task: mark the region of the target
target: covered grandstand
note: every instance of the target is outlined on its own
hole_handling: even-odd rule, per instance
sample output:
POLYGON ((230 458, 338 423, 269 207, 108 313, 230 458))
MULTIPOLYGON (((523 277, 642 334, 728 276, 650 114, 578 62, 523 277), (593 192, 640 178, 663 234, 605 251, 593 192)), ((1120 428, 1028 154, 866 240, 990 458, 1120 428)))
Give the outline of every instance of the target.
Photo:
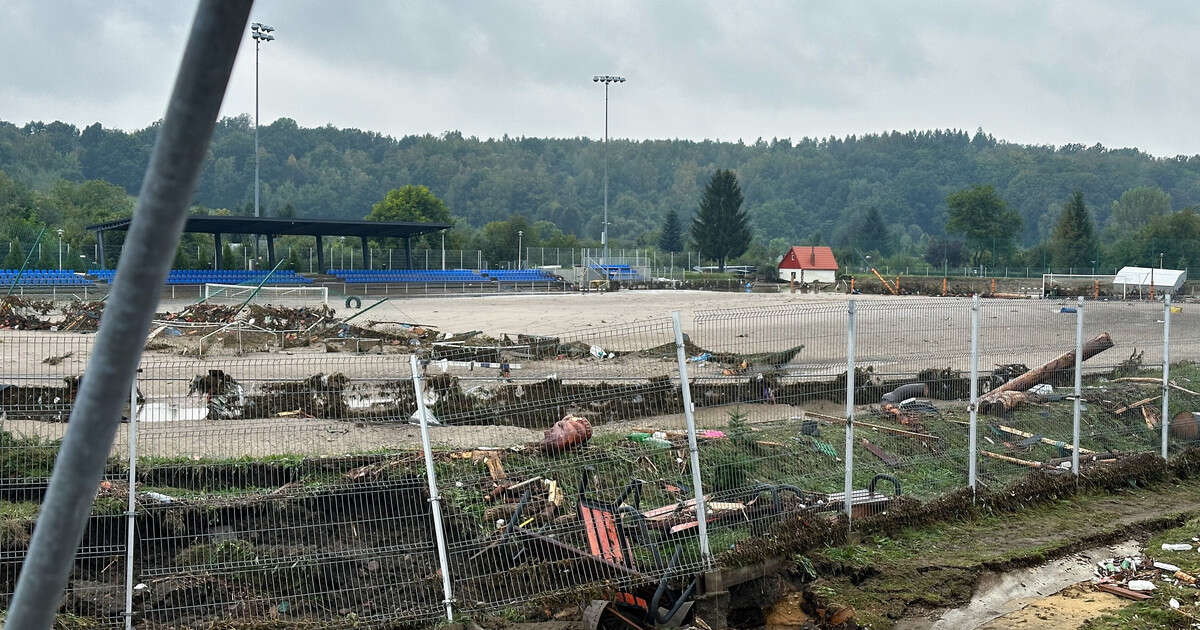
MULTIPOLYGON (((214 241, 214 271, 222 269, 222 234, 252 234, 267 239, 267 267, 273 267, 276 261, 274 239, 281 235, 314 236, 319 268, 325 268, 323 236, 359 237, 364 261, 368 258, 368 239, 394 238, 402 241, 406 267, 413 268, 411 241, 413 237, 449 229, 452 225, 439 223, 389 222, 358 220, 304 219, 264 217, 192 215, 188 217, 184 227, 184 232, 212 234, 214 241)), ((87 226, 87 229, 96 233, 99 254, 98 266, 101 271, 107 270, 105 252, 105 233, 112 231, 127 231, 132 221, 128 218, 87 226)))

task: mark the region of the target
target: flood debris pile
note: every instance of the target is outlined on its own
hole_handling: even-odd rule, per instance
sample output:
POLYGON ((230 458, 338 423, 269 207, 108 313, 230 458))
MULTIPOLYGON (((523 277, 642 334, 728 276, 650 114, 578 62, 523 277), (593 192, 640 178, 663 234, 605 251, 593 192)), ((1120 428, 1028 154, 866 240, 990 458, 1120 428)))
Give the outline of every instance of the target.
POLYGON ((69 332, 93 332, 98 330, 105 303, 101 301, 91 301, 87 302, 76 300, 71 302, 62 309, 62 322, 58 330, 69 332))
POLYGON ((53 302, 46 300, 37 300, 11 295, 4 298, 0 305, 0 328, 16 330, 52 330, 56 327, 49 317, 54 308, 53 302))
POLYGON ((376 419, 407 419, 417 408, 410 381, 401 380, 378 383, 354 383, 342 373, 316 374, 304 379, 266 382, 249 387, 222 370, 216 369, 194 377, 187 394, 204 396, 208 419, 267 418, 312 418, 353 420, 376 419))
POLYGON ((82 380, 82 376, 66 376, 61 379, 62 385, 30 385, 0 384, 0 408, 10 419, 33 419, 66 423, 82 380))

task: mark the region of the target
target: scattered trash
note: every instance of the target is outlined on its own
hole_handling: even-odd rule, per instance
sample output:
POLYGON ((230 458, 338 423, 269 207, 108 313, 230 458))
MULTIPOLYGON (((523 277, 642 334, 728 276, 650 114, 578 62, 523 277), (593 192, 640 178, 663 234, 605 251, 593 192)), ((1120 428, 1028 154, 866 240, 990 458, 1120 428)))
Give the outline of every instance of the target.
POLYGON ((1141 592, 1148 592, 1156 589, 1156 586, 1148 580, 1130 580, 1126 586, 1131 590, 1141 592))
POLYGON ((73 356, 73 352, 68 352, 62 355, 51 356, 43 359, 42 363, 53 366, 59 365, 60 364, 67 359, 73 356))
MULTIPOLYGON (((425 418, 428 425, 433 426, 439 426, 442 424, 432 412, 427 409, 425 418)), ((409 419, 409 424, 420 425, 420 410, 418 410, 413 412, 409 419)))
POLYGON ((1042 383, 1034 386, 1025 391, 1029 393, 1040 395, 1047 395, 1052 393, 1054 388, 1051 385, 1042 383))
POLYGON ((1162 550, 1167 551, 1189 551, 1194 547, 1190 544, 1186 543, 1177 543, 1173 544, 1169 543, 1165 543, 1161 545, 1162 550))
POLYGON ((1172 598, 1168 601, 1169 605, 1172 609, 1177 609, 1181 606, 1178 600, 1174 598, 1172 598))
POLYGON ((695 363, 702 363, 706 362, 712 358, 712 354, 708 352, 705 352, 689 358, 688 357, 688 362, 695 363))
POLYGON ((699 433, 699 437, 707 439, 721 439, 726 437, 726 435, 723 431, 715 430, 704 430, 699 433))
POLYGON ((1180 567, 1170 564, 1156 561, 1153 564, 1154 567, 1165 571, 1169 571, 1173 573, 1180 571, 1180 567))
POLYGON ((174 503, 175 499, 167 495, 156 492, 143 492, 142 496, 152 499, 162 504, 169 504, 174 503))

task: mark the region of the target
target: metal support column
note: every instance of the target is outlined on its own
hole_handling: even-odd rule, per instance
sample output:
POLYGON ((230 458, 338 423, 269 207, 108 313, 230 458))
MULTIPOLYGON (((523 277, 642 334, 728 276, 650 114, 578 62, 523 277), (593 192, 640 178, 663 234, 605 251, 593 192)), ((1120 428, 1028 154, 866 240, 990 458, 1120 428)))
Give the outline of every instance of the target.
MULTIPOLYGON (((128 499, 127 516, 125 596, 124 627, 128 630, 132 629, 134 578, 134 566, 133 562, 134 554, 136 518, 136 472, 137 450, 137 378, 136 372, 131 385, 130 394, 128 432, 128 454, 129 458, 128 471, 128 499)), ((137 372, 141 372, 140 367, 137 372)))
POLYGON ((979 330, 980 322, 980 296, 975 294, 972 301, 971 316, 970 372, 969 439, 968 480, 974 498, 977 490, 977 431, 978 397, 979 330))
POLYGON ((405 237, 404 241, 405 243, 406 269, 413 269, 412 249, 411 242, 411 237, 405 237))
POLYGON ((440 565, 446 615, 448 621, 453 621, 453 595, 441 509, 441 499, 438 489, 437 480, 428 428, 429 413, 424 402, 422 378, 416 354, 411 354, 410 359, 410 366, 418 410, 420 431, 426 472, 439 561, 440 565))
POLYGON ((847 352, 846 417, 845 439, 844 508, 849 523, 852 516, 854 432, 855 380, 855 329, 856 307, 855 300, 848 300, 847 352))
POLYGON ((1162 399, 1161 442, 1161 455, 1165 460, 1168 456, 1169 436, 1168 430, 1171 419, 1169 412, 1170 377, 1170 354, 1169 350, 1171 307, 1171 294, 1164 294, 1163 334, 1163 352, 1162 399))
POLYGON ((264 234, 267 246, 268 256, 267 267, 273 269, 276 263, 274 241, 275 236, 272 234, 264 234))
POLYGON ((104 238, 105 230, 96 230, 97 248, 97 263, 100 270, 107 270, 105 259, 104 238))
POLYGON ((323 239, 321 235, 314 235, 315 239, 315 243, 317 263, 317 273, 324 274, 327 270, 325 259, 323 243, 323 239))
POLYGON ((368 246, 367 238, 364 236, 360 237, 361 245, 362 258, 364 267, 371 268, 368 262, 370 258, 370 254, 368 246))
POLYGON ((672 318, 677 355, 677 359, 688 439, 689 457, 698 528, 698 537, 701 556, 706 567, 711 566, 712 558, 707 529, 706 501, 703 492, 693 405, 688 374, 686 352, 679 311, 672 311, 672 318))
POLYGON ((1081 407, 1082 387, 1081 383, 1083 354, 1083 320, 1084 298, 1080 296, 1077 304, 1075 360, 1073 419, 1073 426, 1071 463, 1073 474, 1079 476, 1079 459, 1081 420, 1081 407))
POLYGON ((215 255, 214 258, 214 264, 213 269, 218 270, 223 268, 223 263, 222 248, 223 248, 221 236, 219 233, 213 233, 215 255))

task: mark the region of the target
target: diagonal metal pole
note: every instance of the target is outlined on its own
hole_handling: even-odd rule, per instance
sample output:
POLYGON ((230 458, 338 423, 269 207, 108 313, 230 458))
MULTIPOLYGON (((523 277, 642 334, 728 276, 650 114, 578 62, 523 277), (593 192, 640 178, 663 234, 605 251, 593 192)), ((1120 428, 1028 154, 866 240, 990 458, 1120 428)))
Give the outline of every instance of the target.
POLYGON ((202 0, 198 8, 121 257, 111 294, 57 459, 4 626, 7 630, 40 630, 51 627, 119 423, 125 396, 131 386, 144 342, 181 234, 188 207, 207 150, 252 4, 251 0, 202 0))

